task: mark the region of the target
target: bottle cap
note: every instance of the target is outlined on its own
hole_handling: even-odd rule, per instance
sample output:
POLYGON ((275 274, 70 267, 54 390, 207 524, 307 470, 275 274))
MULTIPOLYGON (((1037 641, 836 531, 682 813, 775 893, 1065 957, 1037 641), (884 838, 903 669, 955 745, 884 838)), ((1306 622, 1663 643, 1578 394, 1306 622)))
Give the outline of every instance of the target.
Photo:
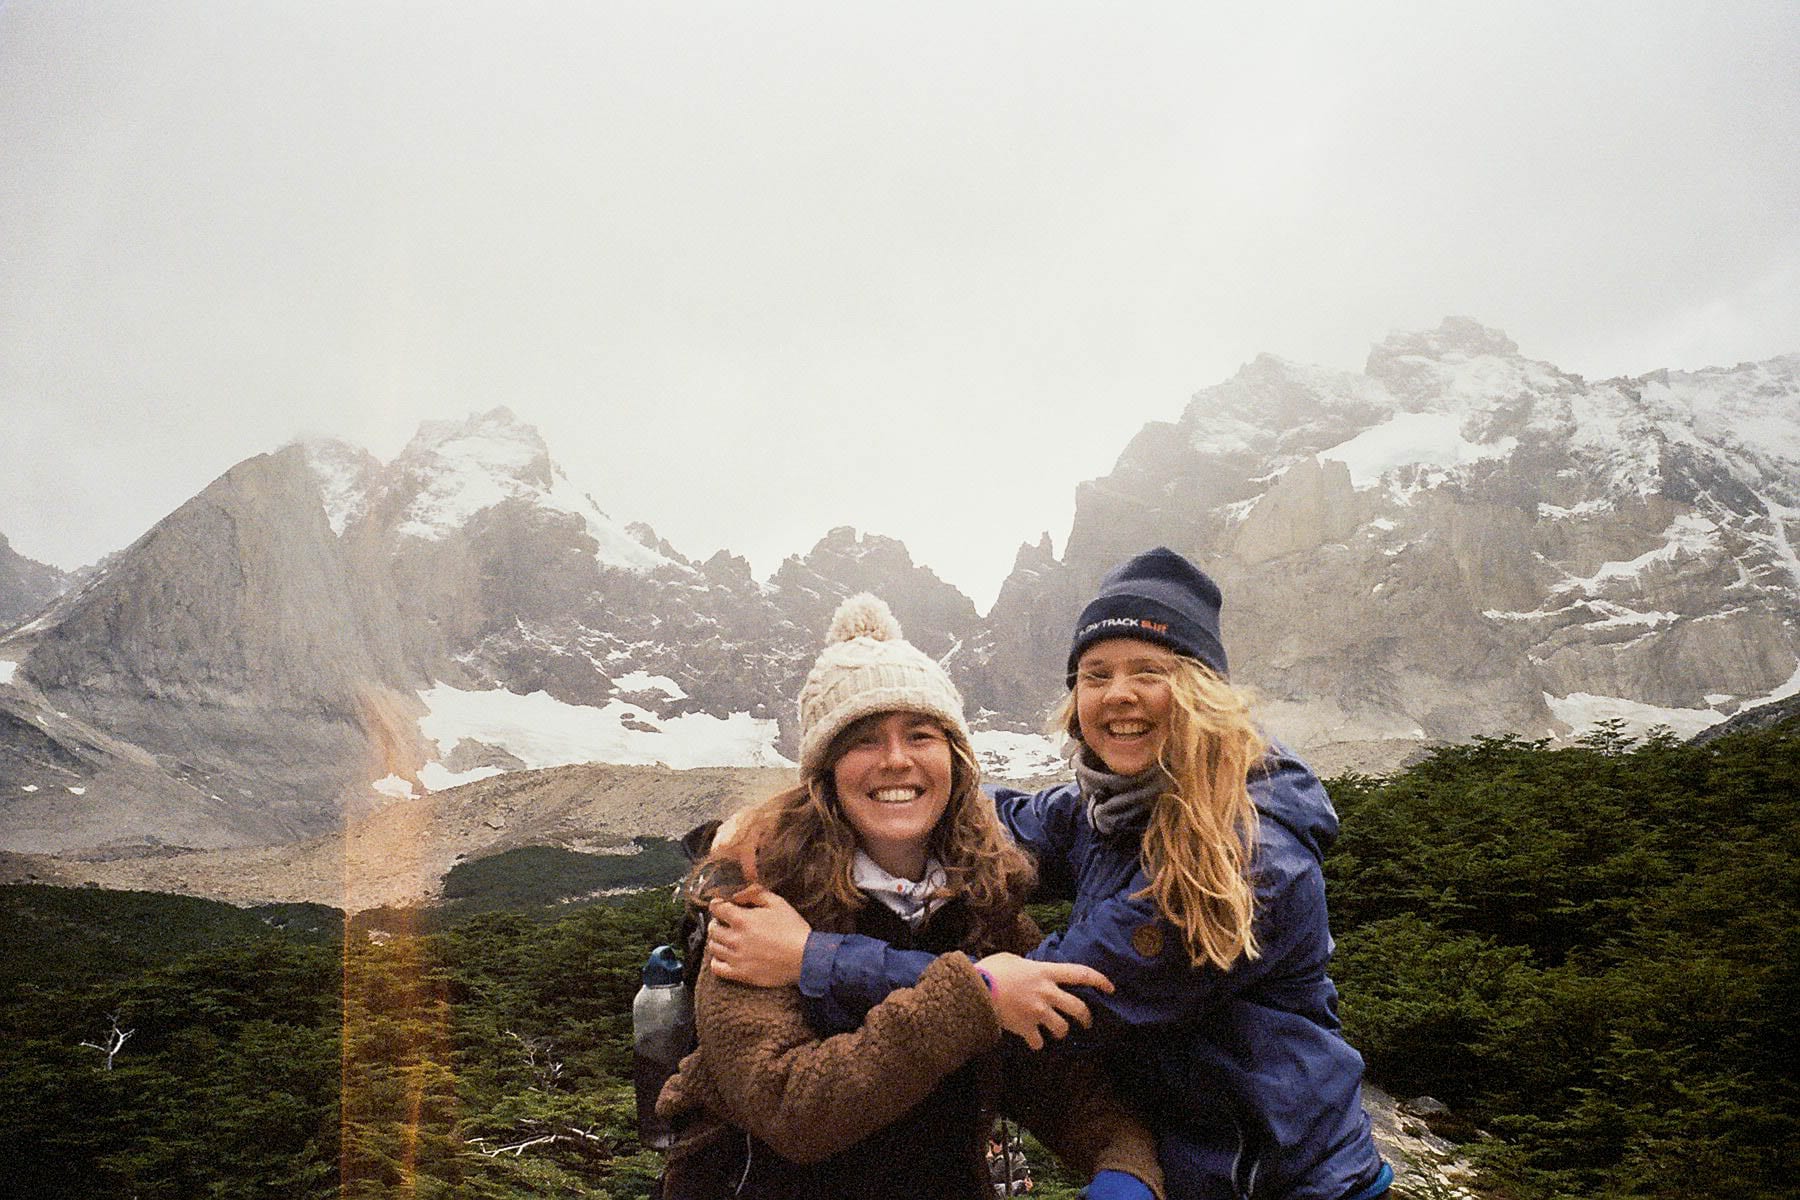
POLYGON ((681 983, 683 978, 682 962, 672 947, 666 944, 657 946, 650 954, 643 968, 642 979, 645 986, 669 986, 681 983))

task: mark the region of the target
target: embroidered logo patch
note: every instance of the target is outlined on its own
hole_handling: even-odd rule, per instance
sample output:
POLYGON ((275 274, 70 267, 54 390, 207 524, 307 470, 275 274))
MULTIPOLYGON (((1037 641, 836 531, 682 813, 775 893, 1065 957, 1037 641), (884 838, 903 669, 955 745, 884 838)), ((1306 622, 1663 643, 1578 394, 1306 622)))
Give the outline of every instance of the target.
POLYGON ((1159 957, 1164 947, 1164 934, 1160 924, 1150 923, 1138 927, 1132 934, 1131 941, 1134 950, 1144 958, 1151 959, 1159 957))
POLYGON ((1141 629, 1158 633, 1167 633, 1169 628, 1167 623, 1155 621, 1146 617, 1110 617, 1095 621, 1079 630, 1076 635, 1077 641, 1098 630, 1116 628, 1141 629))

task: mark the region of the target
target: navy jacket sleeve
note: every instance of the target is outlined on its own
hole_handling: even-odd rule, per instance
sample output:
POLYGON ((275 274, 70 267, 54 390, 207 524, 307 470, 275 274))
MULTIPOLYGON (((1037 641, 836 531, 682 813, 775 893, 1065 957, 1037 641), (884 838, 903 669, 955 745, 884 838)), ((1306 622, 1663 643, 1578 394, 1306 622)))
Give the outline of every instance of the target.
POLYGON ((823 1036, 852 1031, 861 1025, 868 1012, 894 990, 915 985, 936 956, 926 951, 896 949, 885 941, 865 935, 812 932, 807 938, 799 984, 804 1014, 814 1029, 823 1036))

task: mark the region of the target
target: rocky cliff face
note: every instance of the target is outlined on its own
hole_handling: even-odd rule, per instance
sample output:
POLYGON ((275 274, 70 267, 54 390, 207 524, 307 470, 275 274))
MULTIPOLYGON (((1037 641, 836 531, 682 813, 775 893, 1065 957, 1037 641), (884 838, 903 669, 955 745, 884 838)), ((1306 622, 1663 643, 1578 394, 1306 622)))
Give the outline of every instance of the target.
POLYGON ((645 527, 620 526, 566 479, 536 432, 501 409, 459 423, 429 422, 391 465, 335 441, 296 445, 240 463, 0 646, 0 846, 33 851, 155 845, 230 846, 314 836, 389 799, 505 769, 608 756, 627 762, 778 762, 795 741, 788 709, 838 600, 856 590, 877 590, 930 649, 946 655, 979 624, 972 604, 891 540, 836 528, 761 584, 743 559, 721 552, 703 563, 689 560, 645 527))
POLYGON ((1373 349, 1362 375, 1299 366, 1265 356, 1192 400, 1178 422, 1148 426, 1126 449, 1109 477, 1083 485, 1065 556, 1057 563, 1043 547, 1025 549, 991 616, 985 670, 999 690, 1047 704, 1059 687, 1060 658, 1047 634, 1066 630, 1100 574, 1130 553, 1160 542, 1188 554, 1219 579, 1226 598, 1225 634, 1235 676, 1264 695, 1275 729, 1302 746, 1401 753, 1407 745, 1506 731, 1550 736, 1608 714, 1687 733, 1800 683, 1800 564, 1792 543, 1800 508, 1800 359, 1592 383, 1523 357, 1503 334, 1454 318, 1431 332, 1395 335, 1373 349))
POLYGON ((28 619, 68 588, 72 576, 58 568, 35 561, 17 553, 4 534, 0 532, 0 631, 28 619))
POLYGON ((1164 543, 1193 557, 1221 581, 1233 675, 1262 695, 1270 728, 1328 769, 1388 767, 1425 743, 1503 732, 1553 736, 1608 715, 1689 734, 1757 701, 1800 693, 1800 359, 1592 383, 1523 357, 1505 335, 1457 319, 1377 345, 1360 375, 1261 358, 1130 441, 1109 476, 1080 485, 1075 523, 1060 560, 1047 539, 1022 547, 988 617, 893 540, 837 528, 761 582, 729 552, 691 560, 645 526, 619 524, 562 473, 538 433, 503 410, 426 426, 391 464, 335 441, 295 445, 241 463, 0 641, 0 849, 107 853, 268 843, 321 834, 374 807, 500 771, 592 760, 677 766, 776 765, 793 747, 790 706, 838 599, 860 589, 884 595, 913 639, 947 663, 993 736, 1036 728, 1059 690, 1068 629, 1102 572, 1138 549, 1164 543))

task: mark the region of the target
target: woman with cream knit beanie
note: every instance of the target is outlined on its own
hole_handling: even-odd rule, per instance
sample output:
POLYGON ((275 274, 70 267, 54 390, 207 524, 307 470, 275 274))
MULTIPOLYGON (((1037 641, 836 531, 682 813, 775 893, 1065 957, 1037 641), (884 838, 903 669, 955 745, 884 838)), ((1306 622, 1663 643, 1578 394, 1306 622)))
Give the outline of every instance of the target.
MULTIPOLYGON (((801 782, 748 810, 732 840, 696 867, 695 882, 730 876, 749 880, 720 912, 696 987, 697 1047, 664 1090, 657 1110, 677 1128, 665 1184, 666 1197, 987 1197, 989 1190, 984 1159, 994 1102, 1013 1113, 1076 1170, 1094 1172, 1141 1200, 1162 1183, 1148 1131, 1114 1103, 1095 1071, 1064 1059, 1000 1054, 1001 1030, 982 960, 1031 948, 1037 933, 1020 909, 1032 868, 1004 835, 983 793, 960 697, 942 666, 906 641, 885 602, 865 593, 844 601, 799 696, 801 782), (752 987, 716 969, 732 911, 783 909, 818 930, 859 933, 937 956, 916 984, 875 1006, 857 1028, 826 1041, 807 1024, 798 987, 752 987)), ((1070 981, 1106 986, 1099 973, 1071 965, 1070 981)))

